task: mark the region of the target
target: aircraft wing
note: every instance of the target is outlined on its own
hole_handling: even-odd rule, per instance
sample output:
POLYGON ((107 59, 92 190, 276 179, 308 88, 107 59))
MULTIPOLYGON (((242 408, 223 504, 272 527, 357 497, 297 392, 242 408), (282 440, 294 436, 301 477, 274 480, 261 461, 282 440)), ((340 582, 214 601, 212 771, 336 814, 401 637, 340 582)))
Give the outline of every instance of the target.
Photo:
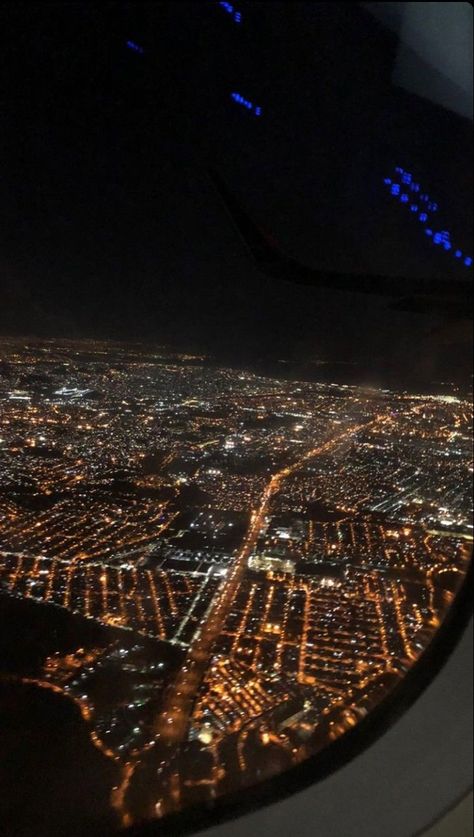
POLYGON ((256 267, 269 276, 300 284, 325 287, 353 292, 374 294, 391 297, 397 310, 410 311, 421 313, 440 313, 446 316, 472 316, 472 282, 464 279, 444 279, 351 273, 314 269, 300 263, 280 250, 273 238, 253 221, 216 170, 210 169, 209 175, 226 208, 229 215, 256 267))

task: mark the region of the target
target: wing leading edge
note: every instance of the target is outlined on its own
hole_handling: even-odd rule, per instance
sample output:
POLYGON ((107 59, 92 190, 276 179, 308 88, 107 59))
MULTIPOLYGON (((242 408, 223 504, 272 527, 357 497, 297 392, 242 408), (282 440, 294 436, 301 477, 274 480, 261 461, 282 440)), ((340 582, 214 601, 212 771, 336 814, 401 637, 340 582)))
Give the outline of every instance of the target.
POLYGON ((375 294, 392 298, 395 309, 420 313, 438 313, 448 316, 472 316, 472 284, 467 280, 408 277, 368 274, 350 274, 334 271, 314 269, 300 263, 280 250, 273 238, 253 221, 216 170, 210 169, 209 175, 229 215, 256 267, 267 275, 294 283, 361 293, 375 294))

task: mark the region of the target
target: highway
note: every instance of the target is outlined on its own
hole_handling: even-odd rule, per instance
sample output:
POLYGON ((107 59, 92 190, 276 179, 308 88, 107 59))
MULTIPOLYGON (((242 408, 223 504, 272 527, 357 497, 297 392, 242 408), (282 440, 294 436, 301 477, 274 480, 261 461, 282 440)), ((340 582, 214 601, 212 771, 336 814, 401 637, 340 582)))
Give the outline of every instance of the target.
POLYGON ((372 422, 347 428, 343 432, 304 454, 291 465, 282 469, 271 477, 262 495, 259 506, 252 512, 249 527, 242 546, 228 575, 215 595, 199 629, 190 645, 186 659, 175 679, 166 690, 161 711, 156 717, 154 727, 155 733, 160 742, 171 747, 176 746, 186 738, 195 700, 211 659, 213 646, 223 629, 225 621, 247 566, 247 562, 255 547, 273 496, 279 491, 282 482, 296 471, 308 460, 327 453, 360 431, 380 422, 391 421, 384 415, 375 418, 372 422))

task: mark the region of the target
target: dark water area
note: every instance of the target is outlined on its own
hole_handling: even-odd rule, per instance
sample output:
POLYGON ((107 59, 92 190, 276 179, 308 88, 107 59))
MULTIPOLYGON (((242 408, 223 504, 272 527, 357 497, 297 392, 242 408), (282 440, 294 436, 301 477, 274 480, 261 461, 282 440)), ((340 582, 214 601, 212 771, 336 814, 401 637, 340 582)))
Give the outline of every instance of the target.
POLYGON ((0 593, 0 675, 38 676, 47 657, 54 653, 65 654, 72 653, 79 648, 112 648, 118 646, 128 650, 133 649, 133 659, 145 666, 157 661, 165 662, 167 670, 180 666, 181 653, 167 644, 129 630, 103 625, 54 605, 27 599, 19 599, 0 593))
POLYGON ((51 654, 72 652, 80 646, 106 646, 112 637, 107 629, 52 606, 0 596, 0 835, 7 837, 104 837, 111 833, 115 823, 109 804, 110 791, 118 777, 117 765, 99 752, 91 742, 88 725, 84 721, 77 706, 67 698, 34 684, 21 682, 22 676, 38 676, 45 660, 51 654))
POLYGON ((354 361, 327 361, 316 362, 296 361, 275 357, 271 355, 250 357, 233 354, 217 354, 207 359, 206 366, 220 368, 224 366, 237 370, 244 370, 250 373, 278 380, 314 383, 356 385, 362 384, 367 376, 363 374, 361 365, 354 361))
POLYGON ((112 639, 110 630, 89 620, 83 619, 55 606, 11 597, 0 594, 0 674, 25 675, 37 675, 47 657, 56 652, 69 653, 80 647, 95 646, 106 646, 112 639))
POLYGON ((5 837, 104 837, 113 833, 117 823, 109 803, 110 791, 120 776, 117 764, 99 752, 92 743, 78 707, 66 698, 38 686, 0 679, 0 833, 5 837))
POLYGON ((133 632, 104 626, 55 606, 0 594, 0 837, 106 837, 116 833, 117 823, 109 802, 112 788, 118 783, 120 770, 116 761, 104 755, 94 744, 90 736, 91 728, 83 718, 77 705, 67 696, 28 679, 42 680, 45 660, 49 655, 75 653, 78 649, 103 651, 101 665, 87 675, 82 685, 94 710, 96 721, 114 714, 122 721, 115 728, 118 745, 138 723, 148 729, 157 709, 157 699, 166 681, 182 663, 182 652, 168 644, 149 639, 133 632), (144 706, 132 711, 126 706, 136 698, 137 684, 143 689, 144 706))
MULTIPOLYGON (((406 392, 410 394, 451 394, 453 390, 457 391, 464 397, 469 397, 472 392, 472 365, 465 365, 469 353, 456 346, 458 362, 461 356, 463 363, 462 367, 456 361, 456 353, 445 348, 444 363, 433 364, 433 368, 420 370, 416 367, 405 364, 401 372, 399 363, 384 363, 383 359, 372 357, 372 363, 368 359, 352 360, 307 362, 303 359, 296 361, 271 357, 239 357, 234 355, 217 357, 211 362, 217 367, 224 365, 237 369, 244 369, 248 372, 278 380, 313 383, 381 389, 388 389, 395 392, 406 392)), ((426 366, 431 358, 431 354, 426 356, 426 366)))

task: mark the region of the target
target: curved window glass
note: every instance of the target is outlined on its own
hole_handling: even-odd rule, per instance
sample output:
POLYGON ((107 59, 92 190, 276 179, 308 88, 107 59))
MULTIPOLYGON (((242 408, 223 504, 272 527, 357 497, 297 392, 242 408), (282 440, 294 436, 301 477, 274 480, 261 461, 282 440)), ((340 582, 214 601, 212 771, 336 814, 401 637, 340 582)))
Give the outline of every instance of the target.
POLYGON ((2 27, 9 37, 3 53, 12 81, 6 99, 4 228, 0 234, 5 281, 0 314, 0 796, 4 833, 27 834, 105 834, 153 819, 186 816, 189 811, 220 810, 245 792, 258 801, 262 783, 326 756, 356 733, 425 672, 422 658, 457 606, 456 598, 470 567, 472 544, 472 161, 471 6, 446 3, 236 3, 81 4, 9 10, 2 27))

